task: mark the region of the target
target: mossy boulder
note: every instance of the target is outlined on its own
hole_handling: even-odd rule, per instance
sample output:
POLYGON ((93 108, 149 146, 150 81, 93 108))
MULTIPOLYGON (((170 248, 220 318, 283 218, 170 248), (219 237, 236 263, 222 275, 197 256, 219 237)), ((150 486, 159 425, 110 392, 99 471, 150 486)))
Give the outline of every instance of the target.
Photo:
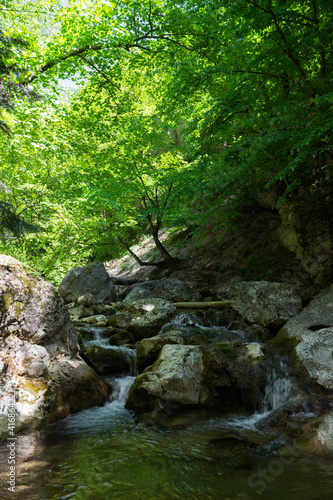
POLYGON ((145 368, 154 363, 159 353, 164 345, 179 344, 184 344, 184 339, 180 332, 176 331, 170 331, 168 332, 159 334, 156 336, 146 339, 142 339, 139 344, 137 350, 137 366, 139 371, 141 371, 145 368))
POLYGON ((86 307, 83 305, 78 305, 77 307, 71 308, 69 310, 72 321, 78 320, 80 319, 89 317, 94 315, 94 311, 90 308, 86 307))
POLYGON ((55 287, 43 279, 26 270, 20 262, 8 256, 0 255, 0 432, 4 437, 8 431, 7 415, 9 402, 14 391, 16 395, 15 407, 17 412, 16 432, 26 428, 35 428, 46 422, 92 406, 104 403, 108 397, 109 387, 78 355, 77 335, 63 300, 55 287))
POLYGON ((107 322, 107 326, 109 326, 117 328, 124 328, 128 327, 132 320, 132 316, 129 312, 125 311, 119 311, 109 318, 107 322))
POLYGON ((135 300, 126 306, 132 314, 134 318, 128 326, 127 330, 134 335, 135 340, 140 340, 144 338, 148 338, 153 336, 161 329, 163 325, 169 322, 175 314, 176 310, 168 301, 156 298, 135 300))

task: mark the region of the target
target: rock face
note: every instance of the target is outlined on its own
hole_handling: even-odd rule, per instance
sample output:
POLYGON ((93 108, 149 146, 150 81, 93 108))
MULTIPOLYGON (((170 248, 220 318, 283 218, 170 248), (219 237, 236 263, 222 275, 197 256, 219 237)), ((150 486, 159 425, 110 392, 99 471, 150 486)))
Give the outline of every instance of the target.
POLYGON ((333 217, 333 209, 331 199, 331 192, 330 184, 327 183, 326 188, 328 189, 327 196, 323 195, 323 189, 319 190, 320 194, 320 199, 316 193, 316 189, 310 197, 305 192, 302 196, 299 192, 296 199, 291 199, 278 207, 282 222, 277 235, 283 245, 294 253, 301 263, 303 267, 315 283, 326 286, 332 282, 333 273, 332 234, 331 222, 333 217))
POLYGON ((93 298, 94 302, 108 303, 115 300, 116 295, 115 288, 111 279, 105 269, 104 264, 99 261, 88 266, 75 268, 69 271, 65 276, 59 287, 59 291, 66 303, 76 301, 80 297, 85 296, 90 294, 93 298))
POLYGON ((241 282, 234 285, 232 296, 235 300, 232 308, 245 320, 252 323, 258 323, 264 326, 276 328, 282 326, 291 318, 300 312, 302 308, 302 300, 295 292, 292 286, 287 284, 261 281, 254 281, 250 282, 241 282))
POLYGON ((1 384, 0 395, 0 431, 5 433, 8 429, 7 420, 8 401, 15 388, 16 394, 16 408, 18 412, 16 424, 16 431, 26 427, 35 427, 46 421, 65 416, 72 412, 103 403, 108 395, 108 386, 78 355, 77 336, 64 303, 56 288, 41 278, 36 278, 29 274, 17 260, 6 256, 0 256, 0 380, 1 384))
POLYGON ((332 354, 333 350, 333 284, 331 286, 319 293, 303 311, 285 324, 276 337, 276 341, 290 340, 296 345, 295 350, 297 358, 310 377, 318 383, 327 389, 333 390, 333 358, 332 354))
POLYGON ((191 301, 199 299, 197 291, 196 293, 191 286, 185 282, 175 279, 169 278, 162 280, 154 280, 136 284, 131 287, 132 291, 138 289, 144 290, 148 292, 156 298, 164 299, 170 302, 184 302, 191 301))

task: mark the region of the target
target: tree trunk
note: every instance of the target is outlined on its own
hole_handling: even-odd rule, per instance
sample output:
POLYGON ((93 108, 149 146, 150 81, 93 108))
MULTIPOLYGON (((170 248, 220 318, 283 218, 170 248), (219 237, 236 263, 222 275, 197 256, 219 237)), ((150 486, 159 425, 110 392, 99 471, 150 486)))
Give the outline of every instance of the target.
POLYGON ((136 261, 140 266, 155 266, 162 267, 164 264, 165 266, 165 261, 154 261, 150 262, 142 261, 139 256, 138 256, 132 251, 127 243, 119 237, 118 238, 118 239, 125 247, 129 253, 136 261))
POLYGON ((160 240, 158 236, 158 230, 154 229, 152 229, 152 233, 153 237, 156 247, 160 253, 164 261, 167 265, 169 267, 173 267, 177 264, 178 260, 170 255, 169 253, 160 240))

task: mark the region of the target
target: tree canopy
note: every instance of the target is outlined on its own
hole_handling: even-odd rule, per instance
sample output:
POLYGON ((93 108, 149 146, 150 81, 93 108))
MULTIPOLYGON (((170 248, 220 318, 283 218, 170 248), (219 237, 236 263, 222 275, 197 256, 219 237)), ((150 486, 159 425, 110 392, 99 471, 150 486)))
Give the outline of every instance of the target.
MULTIPOLYGON (((162 226, 185 227, 200 234, 207 225, 219 226, 226 223, 242 206, 264 197, 267 206, 274 207, 302 190, 324 197, 331 180, 332 160, 333 96, 332 81, 333 9, 329 0, 260 0, 114 1, 80 0, 58 3, 41 0, 23 3, 13 0, 0 9, 0 100, 2 136, 0 142, 0 203, 13 217, 30 225, 21 233, 1 219, 3 247, 22 253, 55 282, 67 268, 94 258, 113 258, 145 231, 152 234, 158 247, 158 233, 162 226), (59 84, 60 79, 75 83, 76 91, 66 91, 59 84)), ((159 249, 164 260, 169 260, 161 245, 159 249)))

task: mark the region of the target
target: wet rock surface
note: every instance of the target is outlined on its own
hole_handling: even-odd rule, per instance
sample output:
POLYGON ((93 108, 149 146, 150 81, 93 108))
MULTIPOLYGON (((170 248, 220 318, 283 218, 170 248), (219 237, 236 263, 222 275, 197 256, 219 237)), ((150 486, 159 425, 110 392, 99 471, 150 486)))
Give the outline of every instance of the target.
POLYGON ((133 362, 133 356, 130 355, 128 349, 119 349, 107 348, 96 345, 89 345, 80 351, 81 356, 93 367, 96 372, 102 375, 110 375, 126 373, 131 373, 131 369, 133 362))

